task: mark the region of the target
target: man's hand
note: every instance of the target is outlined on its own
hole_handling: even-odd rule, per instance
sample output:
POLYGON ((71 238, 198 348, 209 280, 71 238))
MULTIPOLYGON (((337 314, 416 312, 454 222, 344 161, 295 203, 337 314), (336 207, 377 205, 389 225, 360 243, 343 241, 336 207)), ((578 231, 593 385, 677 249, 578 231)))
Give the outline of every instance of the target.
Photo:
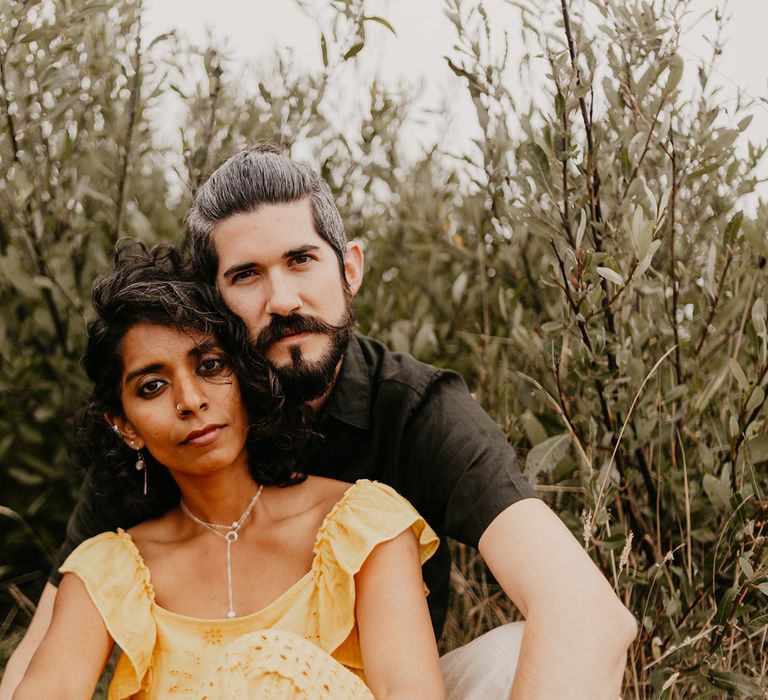
POLYGON ((614 593, 609 583, 561 521, 542 501, 527 498, 512 505, 495 518, 480 539, 479 550, 495 577, 527 620, 511 696, 512 700, 567 699, 616 700, 620 695, 627 650, 637 632, 636 621, 614 593))

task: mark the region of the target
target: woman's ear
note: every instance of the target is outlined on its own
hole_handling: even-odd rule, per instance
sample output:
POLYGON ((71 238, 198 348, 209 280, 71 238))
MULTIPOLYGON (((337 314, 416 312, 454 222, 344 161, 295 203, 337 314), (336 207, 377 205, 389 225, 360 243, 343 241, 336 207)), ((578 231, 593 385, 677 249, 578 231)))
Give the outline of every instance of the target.
POLYGON ((105 412, 104 419, 117 436, 123 440, 127 446, 134 450, 138 450, 143 448, 145 444, 143 440, 139 437, 131 423, 122 416, 112 416, 105 412))

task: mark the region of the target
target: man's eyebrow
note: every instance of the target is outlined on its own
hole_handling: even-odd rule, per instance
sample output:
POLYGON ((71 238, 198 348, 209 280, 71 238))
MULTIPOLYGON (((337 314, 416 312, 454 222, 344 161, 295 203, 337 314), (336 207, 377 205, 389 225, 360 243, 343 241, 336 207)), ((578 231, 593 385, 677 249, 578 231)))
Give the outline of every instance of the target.
POLYGON ((309 252, 314 252, 320 250, 319 246, 310 244, 306 244, 297 248, 292 249, 286 252, 283 257, 287 259, 300 256, 309 252))
POLYGON ((223 275, 225 279, 230 277, 240 272, 252 269, 258 266, 252 262, 247 262, 232 266, 225 271, 223 275))

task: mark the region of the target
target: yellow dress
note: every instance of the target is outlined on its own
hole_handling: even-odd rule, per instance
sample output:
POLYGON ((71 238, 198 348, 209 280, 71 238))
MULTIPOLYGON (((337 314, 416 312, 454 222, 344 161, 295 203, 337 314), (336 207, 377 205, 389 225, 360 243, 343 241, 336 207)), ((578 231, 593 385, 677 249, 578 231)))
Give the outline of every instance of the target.
POLYGON ((373 698, 364 681, 364 676, 355 615, 355 576, 374 547, 411 527, 417 539, 422 564, 434 553, 439 542, 434 532, 407 501, 386 485, 361 479, 350 487, 326 517, 315 539, 311 569, 277 599, 258 612, 232 619, 198 619, 174 613, 156 604, 149 571, 129 534, 123 531, 103 533, 82 543, 65 561, 60 571, 75 573, 84 583, 109 632, 122 652, 109 688, 109 699, 194 698, 200 700, 218 698, 373 698))

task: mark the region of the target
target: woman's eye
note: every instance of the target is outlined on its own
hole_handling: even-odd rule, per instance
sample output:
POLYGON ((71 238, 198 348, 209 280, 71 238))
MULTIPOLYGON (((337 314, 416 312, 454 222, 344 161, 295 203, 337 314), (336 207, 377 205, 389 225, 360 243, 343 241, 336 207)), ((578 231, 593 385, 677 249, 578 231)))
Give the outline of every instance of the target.
POLYGON ((303 255, 298 255, 292 258, 293 263, 298 265, 302 265, 307 263, 312 260, 311 256, 307 254, 301 254, 303 255))
POLYGON ((209 358, 204 358, 200 363, 198 371, 202 376, 210 376, 218 374, 227 370, 229 366, 227 358, 221 357, 211 357, 209 358))
POLYGON ((137 390, 137 394, 141 397, 149 397, 161 390, 165 383, 161 380, 157 379, 152 379, 140 384, 137 390))

